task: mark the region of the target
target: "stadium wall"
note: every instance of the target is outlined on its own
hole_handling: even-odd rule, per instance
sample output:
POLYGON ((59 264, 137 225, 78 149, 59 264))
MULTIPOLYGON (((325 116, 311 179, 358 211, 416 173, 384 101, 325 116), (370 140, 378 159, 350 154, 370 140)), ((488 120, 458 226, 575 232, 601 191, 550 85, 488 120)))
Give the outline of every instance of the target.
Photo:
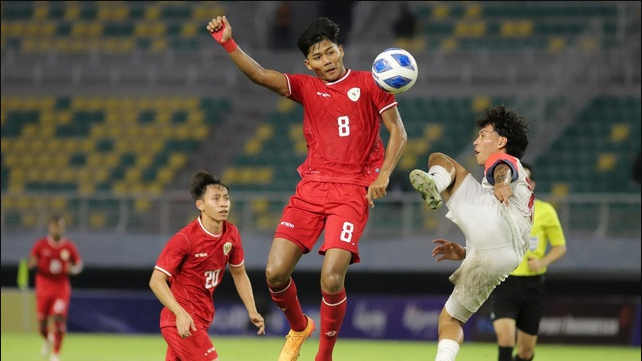
MULTIPOLYGON (((541 323, 540 343, 626 345, 640 345, 640 297, 573 297, 549 296, 541 323)), ((342 337, 364 339, 384 339, 437 341, 439 313, 448 295, 368 295, 350 293, 346 316, 342 327, 342 337)), ((149 291, 77 290, 72 297, 67 330, 74 332, 135 334, 158 334, 159 315, 162 305, 149 291)), ((35 322, 32 315, 34 292, 2 289, 2 331, 20 331, 35 332, 35 322)), ((224 296, 215 298, 216 314, 210 329, 210 334, 236 336, 251 335, 255 331, 247 318, 247 313, 240 300, 224 296)), ((485 304, 464 326, 468 341, 494 342, 495 336, 487 308, 485 304)), ((266 322, 266 334, 271 335, 285 335, 289 328, 286 319, 276 306, 264 297, 259 297, 257 305, 266 322)), ((318 302, 305 301, 302 305, 306 314, 318 321, 319 317, 318 302)))

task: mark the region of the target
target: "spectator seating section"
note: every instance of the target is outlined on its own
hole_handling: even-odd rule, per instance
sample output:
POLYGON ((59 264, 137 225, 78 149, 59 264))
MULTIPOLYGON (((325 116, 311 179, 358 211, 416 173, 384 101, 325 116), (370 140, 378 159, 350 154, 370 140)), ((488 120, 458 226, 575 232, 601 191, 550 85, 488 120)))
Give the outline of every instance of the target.
MULTIPOLYGON (((236 189, 249 190, 258 189, 272 191, 292 191, 300 178, 296 170, 306 157, 307 149, 302 130, 303 111, 301 106, 286 99, 282 99, 286 106, 278 106, 279 110, 267 115, 264 123, 258 126, 253 136, 247 140, 242 153, 236 156, 232 166, 227 169, 222 177, 234 185, 236 189)), ((465 97, 453 98, 399 98, 400 109, 409 137, 409 142, 398 168, 400 172, 407 172, 415 167, 426 165, 429 150, 438 150, 448 152, 458 152, 472 140, 471 125, 474 118, 473 100, 465 97)), ((386 145, 388 138, 387 131, 382 127, 382 139, 386 145)))
MULTIPOLYGON (((71 193, 85 195, 108 194, 109 199, 90 206, 96 210, 93 223, 108 225, 108 209, 118 206, 117 195, 135 193, 159 194, 174 180, 175 176, 186 164, 191 154, 197 150, 229 107, 228 99, 200 98, 134 98, 44 97, 38 98, 2 97, 2 192, 11 194, 30 193, 60 193, 60 197, 47 198, 51 203, 44 206, 57 210, 78 206, 67 203, 65 195, 71 193)), ((35 221, 29 214, 39 200, 32 198, 16 201, 7 200, 4 209, 16 212, 15 217, 20 217, 26 226, 35 221)), ((145 204, 139 204, 136 209, 145 210, 145 204)))
POLYGON ((222 15, 227 7, 224 1, 73 1, 64 2, 2 1, 2 51, 13 49, 26 53, 46 53, 50 52, 71 53, 85 53, 95 51, 110 53, 129 53, 135 50, 158 52, 163 52, 169 49, 178 50, 193 50, 201 47, 197 36, 212 16, 222 15))
MULTIPOLYGON (((213 16, 224 14, 228 6, 226 1, 104 1, 60 2, 2 1, 2 51, 14 49, 27 53, 59 52, 64 53, 85 53, 95 51, 110 53, 129 53, 135 50, 157 52, 172 50, 197 50, 203 45, 203 38, 198 36, 203 25, 213 16)), ((530 1, 513 1, 493 2, 471 1, 467 2, 421 2, 412 6, 416 13, 422 45, 412 47, 415 51, 422 48, 449 50, 522 50, 527 49, 559 52, 573 43, 593 19, 600 20, 604 35, 600 45, 606 48, 617 46, 618 2, 530 1)), ((584 44, 591 47, 595 44, 584 44)))
MULTIPOLYGON (((65 193, 93 195, 104 193, 115 196, 132 192, 161 193, 174 179, 175 174, 183 168, 192 153, 197 151, 229 106, 227 99, 197 98, 82 98, 54 97, 32 98, 2 97, 2 191, 14 194, 26 192, 58 192, 61 196, 48 198, 47 207, 62 211, 79 206, 66 198, 65 193)), ((637 191, 629 176, 633 157, 640 150, 640 98, 632 97, 600 96, 594 100, 535 163, 540 191, 553 194, 637 191)), ((429 152, 438 151, 457 156, 463 154, 465 165, 474 167, 473 155, 464 153, 474 138, 473 120, 492 104, 513 102, 510 98, 480 96, 476 97, 434 97, 428 98, 398 97, 399 107, 409 137, 406 149, 391 180, 391 189, 410 190, 406 174, 413 168, 425 168, 429 152)), ((235 190, 291 192, 299 179, 296 169, 304 159, 307 151, 301 128, 303 115, 301 105, 282 98, 275 112, 268 114, 221 176, 235 190)), ((9 200, 2 206, 22 224, 29 225, 37 221, 31 211, 37 200, 26 198, 22 200, 9 200)), ((119 206, 119 200, 110 199, 92 204, 91 224, 110 226, 109 210, 119 206)), ((259 216, 255 221, 268 227, 274 223, 275 205, 259 197, 251 205, 259 216)), ((133 208, 144 213, 147 206, 142 202, 133 208)), ((388 133, 382 128, 382 140, 387 143, 388 133)))
MULTIPOLYGON (((504 51, 523 50, 529 49, 558 52, 572 44, 580 33, 586 30, 591 19, 600 20, 604 35, 601 45, 606 48, 616 46, 616 39, 618 6, 616 2, 530 1, 489 2, 473 1, 471 2, 423 2, 415 7, 421 33, 427 49, 458 50, 477 50, 484 49, 504 51)), ((589 43, 582 46, 594 46, 589 43)))
MULTIPOLYGON (((633 156, 639 150, 640 128, 640 98, 628 97, 603 96, 594 99, 552 146, 534 164, 538 171, 538 187, 545 192, 561 193, 576 192, 618 192, 633 191, 634 184, 629 184, 629 175, 633 156), (621 182, 613 182, 616 177, 621 182)), ((474 165, 473 155, 466 156, 465 149, 470 148, 475 136, 474 121, 489 105, 502 103, 510 105, 515 101, 509 97, 436 97, 426 98, 398 97, 399 107, 408 135, 408 142, 390 186, 409 190, 406 174, 414 168, 426 168, 428 154, 435 151, 458 156, 462 153, 467 166, 474 165)), ((298 104, 283 100, 293 104, 266 116, 266 121, 257 128, 254 135, 246 141, 243 152, 237 155, 223 177, 238 189, 249 190, 292 191, 299 178, 295 168, 305 159, 306 149, 301 129, 302 109, 298 104)), ((547 106, 547 113, 551 113, 563 103, 563 99, 552 99, 547 106)), ((382 138, 385 144, 388 138, 387 132, 382 128, 382 138)))
POLYGON ((639 192, 639 185, 634 183, 631 178, 632 166, 635 155, 640 152, 641 122, 641 101, 640 97, 601 96, 594 99, 589 105, 551 146, 545 154, 538 158, 534 165, 537 170, 538 188, 555 194, 605 192, 639 192))

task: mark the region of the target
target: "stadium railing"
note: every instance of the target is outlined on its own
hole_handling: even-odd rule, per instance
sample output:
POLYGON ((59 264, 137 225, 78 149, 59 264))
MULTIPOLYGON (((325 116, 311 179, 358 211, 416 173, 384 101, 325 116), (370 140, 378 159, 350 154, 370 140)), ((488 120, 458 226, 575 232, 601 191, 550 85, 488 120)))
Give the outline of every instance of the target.
MULTIPOLYGON (((98 193, 94 195, 25 193, 21 194, 3 194, 0 221, 2 232, 45 231, 46 218, 53 212, 58 212, 68 218, 68 230, 121 234, 170 234, 181 228, 199 214, 187 192, 169 191, 159 195, 126 195, 118 196, 98 193), (32 210, 26 213, 22 207, 28 207, 32 210)), ((558 211, 565 233, 580 234, 596 237, 641 239, 641 198, 639 193, 592 193, 574 194, 564 195, 540 194, 539 197, 552 202, 558 211)), ((396 190, 390 190, 387 196, 376 201, 376 208, 371 211, 371 220, 366 230, 366 236, 375 237, 413 238, 433 233, 443 235, 457 232, 456 226, 443 217, 448 209, 429 210, 415 193, 396 190)), ((232 186, 232 210, 230 220, 239 226, 243 233, 262 234, 272 234, 280 218, 281 211, 290 196, 290 192, 261 192, 235 191, 232 186)))

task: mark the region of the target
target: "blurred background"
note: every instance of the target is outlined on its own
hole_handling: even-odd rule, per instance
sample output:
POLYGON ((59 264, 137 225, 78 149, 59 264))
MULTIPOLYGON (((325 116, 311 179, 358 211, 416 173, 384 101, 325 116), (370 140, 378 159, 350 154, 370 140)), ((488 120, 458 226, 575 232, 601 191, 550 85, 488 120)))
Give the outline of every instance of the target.
MULTIPOLYGON (((46 234, 45 219, 54 212, 67 217, 67 236, 76 242, 85 262, 85 272, 71 280, 74 287, 70 331, 156 332, 157 317, 147 327, 128 325, 126 320, 139 311, 155 318, 160 307, 147 286, 156 258, 169 237, 198 215, 189 193, 189 178, 196 169, 208 168, 232 188, 232 221, 241 229, 250 273, 258 300, 269 313, 271 306, 263 273, 269 247, 283 207, 299 179, 296 169, 306 155, 300 106, 248 81, 204 28, 212 17, 225 14, 232 25, 235 42, 265 67, 285 72, 307 72, 295 40, 315 16, 328 16, 341 26, 347 68, 369 70, 376 54, 389 47, 403 47, 416 57, 420 77, 412 89, 396 97, 410 139, 385 198, 377 201, 360 247, 362 263, 352 266, 347 279, 348 292, 367 306, 349 310, 355 315, 384 301, 376 297, 431 298, 427 309, 439 309, 452 289, 447 277, 459 263, 435 263, 430 254, 435 237, 464 241, 460 232, 445 216, 446 210, 430 211, 413 191, 407 176, 413 168, 425 168, 430 151, 449 153, 475 173, 472 143, 475 131, 473 121, 488 106, 504 102, 531 122, 530 147, 523 160, 533 165, 537 180, 536 195, 555 204, 566 232, 568 253, 547 272, 551 325, 557 319, 616 320, 614 334, 565 335, 569 342, 640 343, 640 246, 641 42, 640 1, 425 1, 403 2, 333 1, 280 2, 222 1, 2 1, 1 30, 2 201, 1 205, 2 329, 31 328, 30 318, 14 310, 25 307, 25 298, 15 293, 18 260, 27 256, 34 240, 46 234), (119 327, 95 321, 93 314, 102 310, 107 318, 122 319, 119 327), (129 315, 115 314, 118 302, 136 303, 129 315)), ((302 259, 294 275, 305 302, 317 307, 320 258, 315 250, 302 259)), ((417 334, 389 331, 364 335, 346 326, 348 336, 435 338, 434 329, 417 334)), ((229 279, 216 296, 223 308, 238 301, 229 279)), ((481 340, 490 334, 482 313, 472 325, 481 340)), ((557 340, 563 331, 550 331, 557 340)))

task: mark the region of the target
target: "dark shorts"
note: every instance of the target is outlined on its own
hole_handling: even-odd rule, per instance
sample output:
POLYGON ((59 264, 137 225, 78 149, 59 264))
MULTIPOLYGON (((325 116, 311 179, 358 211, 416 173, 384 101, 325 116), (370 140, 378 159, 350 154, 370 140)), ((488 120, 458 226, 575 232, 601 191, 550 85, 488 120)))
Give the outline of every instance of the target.
POLYGON ((493 321, 501 318, 508 318, 516 320, 516 328, 530 335, 538 335, 540 321, 543 312, 545 292, 544 287, 544 275, 537 276, 510 276, 496 287, 491 294, 490 298, 491 318, 493 321))

